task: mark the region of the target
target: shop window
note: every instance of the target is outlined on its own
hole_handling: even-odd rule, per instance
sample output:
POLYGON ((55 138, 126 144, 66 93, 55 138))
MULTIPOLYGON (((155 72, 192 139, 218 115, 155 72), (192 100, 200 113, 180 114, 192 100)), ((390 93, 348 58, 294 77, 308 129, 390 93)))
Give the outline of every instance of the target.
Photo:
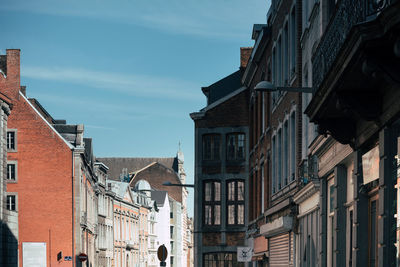
POLYGON ((243 267, 245 263, 239 262, 237 262, 237 254, 235 253, 205 253, 203 257, 203 266, 206 267, 224 266, 228 266, 243 267))

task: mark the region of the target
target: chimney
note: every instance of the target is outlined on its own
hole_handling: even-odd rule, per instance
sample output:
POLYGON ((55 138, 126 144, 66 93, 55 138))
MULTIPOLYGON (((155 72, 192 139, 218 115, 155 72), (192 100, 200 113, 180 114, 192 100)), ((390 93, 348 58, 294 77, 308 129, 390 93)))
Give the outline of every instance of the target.
POLYGON ((250 58, 252 51, 253 48, 251 47, 241 47, 240 50, 240 67, 241 69, 245 69, 250 58))
POLYGON ((6 49, 6 65, 3 71, 4 75, 0 74, 0 91, 7 96, 12 99, 16 99, 18 96, 20 88, 20 49, 6 49))

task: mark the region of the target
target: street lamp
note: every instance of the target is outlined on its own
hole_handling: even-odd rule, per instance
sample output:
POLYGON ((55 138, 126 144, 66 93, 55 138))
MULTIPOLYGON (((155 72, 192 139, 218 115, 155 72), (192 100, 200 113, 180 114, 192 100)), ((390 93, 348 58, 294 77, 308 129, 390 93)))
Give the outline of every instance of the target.
POLYGON ((189 187, 193 188, 196 186, 193 184, 174 184, 168 181, 166 182, 165 182, 161 185, 168 186, 172 186, 185 187, 189 187))
POLYGON ((261 81, 254 87, 255 91, 267 92, 280 91, 296 92, 307 93, 311 93, 313 92, 313 88, 311 87, 278 87, 273 84, 273 83, 266 81, 261 81))

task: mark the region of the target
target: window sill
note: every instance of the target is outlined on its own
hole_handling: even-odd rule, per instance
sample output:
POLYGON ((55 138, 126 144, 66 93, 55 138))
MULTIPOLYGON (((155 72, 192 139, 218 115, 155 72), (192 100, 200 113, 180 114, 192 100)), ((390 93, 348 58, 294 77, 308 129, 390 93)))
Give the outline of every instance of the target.
POLYGON ((18 180, 14 180, 8 179, 6 180, 7 182, 7 184, 14 184, 18 183, 18 180))

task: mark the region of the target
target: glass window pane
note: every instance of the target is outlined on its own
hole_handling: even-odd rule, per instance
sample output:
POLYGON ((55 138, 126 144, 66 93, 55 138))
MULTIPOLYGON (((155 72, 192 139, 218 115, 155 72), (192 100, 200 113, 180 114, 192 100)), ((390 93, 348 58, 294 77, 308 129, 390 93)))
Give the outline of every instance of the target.
POLYGON ((238 145, 237 158, 240 159, 244 159, 245 157, 245 152, 244 154, 245 148, 245 135, 243 134, 239 134, 238 137, 238 145))
POLYGON ((221 197, 220 186, 220 182, 214 182, 214 191, 215 189, 214 200, 216 201, 220 201, 221 197))
POLYGON ((220 159, 220 137, 219 135, 215 135, 214 137, 213 148, 213 159, 218 160, 220 159))
POLYGON ((229 182, 228 185, 228 199, 229 201, 233 201, 235 200, 234 195, 234 187, 235 183, 233 182, 229 182))
POLYGON ((205 201, 211 201, 211 183, 205 183, 205 189, 204 187, 205 193, 205 201))
POLYGON ((228 205, 228 224, 235 224, 235 206, 233 205, 228 205))
POLYGON ((238 205, 238 224, 244 224, 244 205, 238 205))
POLYGON ((212 218, 211 213, 212 215, 211 209, 212 211, 211 206, 207 205, 205 207, 205 212, 204 214, 205 218, 204 220, 206 225, 211 225, 212 223, 212 218))
POLYGON ((238 186, 237 200, 242 201, 244 200, 244 192, 245 194, 244 186, 244 182, 238 181, 237 184, 238 185, 237 188, 238 186))
POLYGON ((216 225, 220 225, 220 205, 215 205, 214 208, 215 206, 214 215, 214 224, 216 225))

